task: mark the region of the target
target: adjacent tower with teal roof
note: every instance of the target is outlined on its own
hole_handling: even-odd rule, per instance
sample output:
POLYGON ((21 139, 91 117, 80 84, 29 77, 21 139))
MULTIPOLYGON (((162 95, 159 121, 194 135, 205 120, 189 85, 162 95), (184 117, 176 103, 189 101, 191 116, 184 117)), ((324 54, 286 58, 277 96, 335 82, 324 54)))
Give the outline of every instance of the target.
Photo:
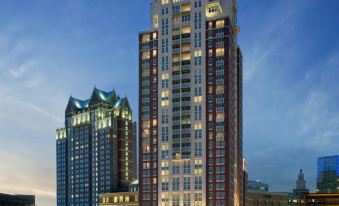
POLYGON ((57 206, 88 205, 94 206, 98 205, 99 194, 120 191, 128 190, 129 183, 136 179, 136 123, 132 121, 132 111, 127 98, 120 98, 115 91, 107 92, 94 88, 90 99, 82 100, 70 97, 65 113, 65 127, 57 130, 56 144, 57 154, 57 206))

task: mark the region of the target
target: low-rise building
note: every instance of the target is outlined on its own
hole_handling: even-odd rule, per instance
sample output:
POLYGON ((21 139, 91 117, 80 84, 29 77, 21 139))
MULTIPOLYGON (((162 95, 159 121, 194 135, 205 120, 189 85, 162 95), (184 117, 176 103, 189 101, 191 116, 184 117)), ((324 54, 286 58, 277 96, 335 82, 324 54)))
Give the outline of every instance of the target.
POLYGON ((315 193, 317 194, 305 194, 304 198, 305 206, 320 206, 335 205, 339 205, 339 194, 319 194, 315 193))
POLYGON ((124 192, 112 193, 100 194, 99 197, 99 205, 102 206, 138 206, 139 204, 139 192, 137 191, 133 191, 135 192, 124 192))
POLYGON ((35 206, 35 196, 33 195, 18 195, 2 194, 1 192, 0 197, 0 205, 3 206, 35 206))
POLYGON ((288 206, 288 193, 282 193, 270 192, 254 190, 248 190, 246 193, 246 206, 288 206))
POLYGON ((112 193, 100 194, 99 197, 99 206, 138 206, 139 204, 139 181, 135 179, 129 186, 128 192, 120 192, 112 193))

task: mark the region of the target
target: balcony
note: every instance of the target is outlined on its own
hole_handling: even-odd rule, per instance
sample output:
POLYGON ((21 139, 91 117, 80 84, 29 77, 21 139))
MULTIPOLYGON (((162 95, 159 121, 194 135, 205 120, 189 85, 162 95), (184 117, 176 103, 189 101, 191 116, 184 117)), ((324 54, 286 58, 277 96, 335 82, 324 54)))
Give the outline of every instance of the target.
POLYGON ((191 40, 190 37, 184 37, 186 38, 182 38, 181 41, 182 44, 189 43, 190 43, 191 40))
POLYGON ((190 79, 191 78, 191 74, 182 74, 182 77, 180 78, 185 79, 190 79))
POLYGON ((190 97, 191 95, 191 93, 189 92, 183 92, 182 94, 181 92, 181 97, 190 97))
POLYGON ((191 66, 189 64, 187 65, 182 65, 181 69, 183 71, 181 72, 190 71, 191 70, 191 66))
POLYGON ((172 50, 172 54, 179 54, 181 51, 181 49, 179 48, 173 48, 172 50))

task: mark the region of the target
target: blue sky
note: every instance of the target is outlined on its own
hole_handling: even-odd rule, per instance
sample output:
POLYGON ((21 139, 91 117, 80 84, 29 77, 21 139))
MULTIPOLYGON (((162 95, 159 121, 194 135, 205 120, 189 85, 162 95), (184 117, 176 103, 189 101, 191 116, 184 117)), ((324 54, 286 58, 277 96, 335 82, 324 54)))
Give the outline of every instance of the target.
MULTIPOLYGON (((138 67, 137 50, 137 33, 149 27, 149 0, 131 0, 127 1, 105 0, 98 1, 74 0, 32 0, 28 2, 17 0, 1 0, 0 5, 0 145, 0 192, 9 193, 33 193, 37 195, 37 204, 42 205, 55 205, 55 129, 62 126, 65 107, 70 94, 79 98, 88 98, 94 86, 106 90, 114 88, 123 96, 127 95, 134 110, 134 118, 137 114, 137 72, 138 67)), ((259 179, 270 184, 272 191, 290 191, 294 186, 298 170, 303 167, 310 189, 315 189, 316 161, 317 156, 337 154, 339 145, 339 26, 338 1, 334 0, 251 0, 239 0, 239 22, 241 29, 239 40, 244 56, 244 148, 248 163, 249 179, 259 179)))

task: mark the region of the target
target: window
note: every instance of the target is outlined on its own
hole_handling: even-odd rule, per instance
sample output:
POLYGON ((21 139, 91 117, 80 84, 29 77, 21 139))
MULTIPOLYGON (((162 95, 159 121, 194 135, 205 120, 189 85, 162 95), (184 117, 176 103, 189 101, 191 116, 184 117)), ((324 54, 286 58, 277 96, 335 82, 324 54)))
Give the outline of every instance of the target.
POLYGON ((202 206, 202 194, 200 193, 195 193, 194 196, 194 206, 202 206))
POLYGON ((194 78, 195 82, 195 84, 201 84, 202 82, 202 70, 200 69, 196 69, 198 70, 195 70, 194 78))
POLYGON ((163 161, 161 164, 162 168, 161 166, 162 175, 169 175, 169 165, 168 161, 163 161))
POLYGON ((191 201, 190 194, 184 194, 184 201, 183 199, 184 203, 184 206, 191 206, 191 201))
POLYGON ((161 128, 163 129, 161 130, 162 134, 162 142, 168 142, 169 138, 169 128, 166 126, 161 128))
POLYGON ((177 175, 180 174, 180 166, 176 164, 174 164, 173 167, 173 175, 177 175))
POLYGON ((201 20, 202 16, 201 18, 201 12, 197 12, 199 13, 195 13, 194 23, 195 25, 195 29, 201 29, 201 20))
POLYGON ((198 176, 199 177, 195 177, 195 190, 201 190, 202 188, 202 177, 198 176))
POLYGON ((184 162, 184 174, 190 174, 191 172, 190 166, 190 162, 184 162))
POLYGON ((202 125, 200 124, 195 124, 194 127, 195 131, 194 129, 195 133, 195 139, 202 139, 202 125))
POLYGON ((195 48, 201 47, 201 45, 202 37, 200 31, 199 33, 195 33, 194 38, 194 44, 195 48))
POLYGON ((179 191, 180 184, 179 179, 179 177, 174 177, 173 180, 173 191, 179 191))
POLYGON ((190 14, 184 14, 182 17, 182 22, 184 23, 185 22, 189 22, 190 20, 190 14))
POLYGON ((168 88, 169 80, 169 74, 168 73, 164 73, 163 75, 162 73, 162 86, 163 90, 164 88, 168 88))
POLYGON ((162 109, 162 124, 167 124, 169 121, 169 113, 168 109, 164 109, 163 111, 162 109))
POLYGON ((168 27, 169 22, 168 24, 168 19, 162 19, 162 26, 161 24, 162 28, 162 34, 163 36, 168 35, 168 31, 169 25, 168 27))
POLYGON ((198 50, 194 52, 194 58, 196 67, 197 65, 201 65, 202 61, 202 54, 201 50, 198 50))
POLYGON ((163 179, 162 182, 162 191, 168 191, 169 189, 169 184, 167 179, 163 179))
POLYGON ((173 202, 172 206, 179 206, 180 201, 179 196, 180 198, 179 194, 173 194, 173 202))
POLYGON ((202 88, 200 87, 196 87, 195 90, 195 94, 194 101, 197 103, 202 101, 202 88))
POLYGON ((167 159, 169 156, 169 152, 168 145, 162 145, 162 159, 167 159))
POLYGON ((196 142, 194 143, 195 147, 195 152, 194 153, 196 157, 201 157, 202 155, 202 142, 196 142))
MULTIPOLYGON (((168 67, 169 69, 168 64, 168 56, 164 57, 163 56, 161 62, 162 70, 163 71, 168 71, 168 67)), ((166 44, 165 47, 164 49, 166 49, 166 44)))
POLYGON ((190 189, 190 177, 184 177, 184 190, 189 191, 190 189))
POLYGON ((202 160, 195 160, 195 169, 194 173, 197 174, 202 174, 202 160))
POLYGON ((200 105, 196 106, 195 107, 195 120, 201 120, 202 118, 202 106, 200 105))
POLYGON ((164 90, 163 92, 162 90, 162 99, 161 106, 166 107, 170 106, 169 105, 169 91, 168 90, 164 90))

